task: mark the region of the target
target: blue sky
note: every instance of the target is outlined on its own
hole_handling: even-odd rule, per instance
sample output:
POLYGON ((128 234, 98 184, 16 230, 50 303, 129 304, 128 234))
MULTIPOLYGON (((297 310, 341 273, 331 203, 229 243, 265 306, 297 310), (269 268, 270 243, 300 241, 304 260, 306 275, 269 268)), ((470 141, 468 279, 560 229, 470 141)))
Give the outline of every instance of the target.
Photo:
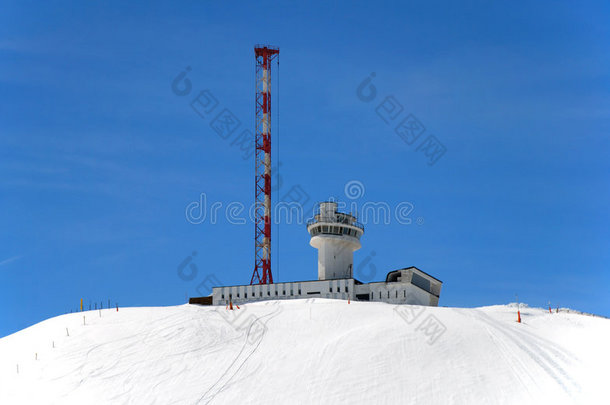
MULTIPOLYGON (((361 250, 355 253, 356 277, 382 280, 390 270, 414 265, 444 281, 441 306, 480 306, 521 300, 535 306, 558 305, 610 316, 609 237, 610 53, 607 3, 539 2, 419 2, 401 3, 357 2, 306 4, 187 2, 179 5, 108 2, 2 2, 0 17, 0 209, 0 337, 78 307, 79 300, 134 306, 176 305, 197 294, 197 286, 211 276, 225 284, 248 284, 253 270, 253 225, 232 224, 223 217, 193 225, 186 220, 185 208, 205 193, 208 204, 239 202, 249 207, 253 199, 253 160, 210 128, 213 115, 201 118, 189 105, 205 89, 225 108, 241 121, 240 130, 253 128, 254 43, 280 45, 279 100, 274 98, 274 116, 274 162, 281 162, 276 202, 296 185, 306 192, 311 202, 331 197, 352 203, 385 202, 392 208, 405 201, 413 205, 412 223, 367 224, 361 250), (424 134, 410 146, 394 132, 396 124, 411 113, 425 128, 424 134), (432 166, 418 145, 432 134, 447 150, 432 166), (386 125, 376 109, 389 95, 404 108, 399 117, 386 125), (188 66, 192 91, 184 97, 172 92, 172 82, 188 66), (356 95, 359 85, 374 71, 375 98, 367 103, 356 95), (343 193, 346 182, 359 181, 366 191, 359 199, 351 200, 343 193), (177 268, 193 253, 194 280, 179 278, 177 268)), ((316 278, 316 255, 303 224, 283 223, 273 227, 273 271, 276 282, 316 278)))

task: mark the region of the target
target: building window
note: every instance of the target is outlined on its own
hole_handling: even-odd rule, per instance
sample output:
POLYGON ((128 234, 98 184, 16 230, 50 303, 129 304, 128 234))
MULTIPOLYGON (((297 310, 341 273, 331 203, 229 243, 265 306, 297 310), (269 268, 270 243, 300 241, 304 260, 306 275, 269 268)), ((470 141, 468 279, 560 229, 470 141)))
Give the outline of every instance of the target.
POLYGON ((236 297, 237 296, 238 299, 240 297, 240 293, 237 293, 236 297))
POLYGON ((371 292, 371 300, 374 300, 373 292, 371 292))
POLYGON ((232 294, 229 294, 229 299, 232 299, 232 294))
POLYGON ((263 294, 262 291, 260 291, 259 295, 261 298, 263 294))
POLYGON ((223 301, 225 297, 225 296, 223 292, 222 297, 223 301))
POLYGON ((276 289, 275 294, 277 296, 278 296, 278 292, 276 289))
POLYGON ((283 295, 286 295, 286 291, 284 289, 283 291, 283 295))
POLYGON ((293 294, 293 290, 291 290, 290 293, 291 297, 293 294))
POLYGON ((267 293, 269 297, 270 295, 270 291, 268 289, 267 293))
POLYGON ((345 291, 347 294, 348 290, 348 286, 345 287, 345 291))
POLYGON ((329 292, 332 293, 333 291, 332 287, 333 286, 329 287, 329 292))
POLYGON ((387 294, 387 298, 390 298, 390 293, 388 290, 387 294))
POLYGON ((299 295, 301 295, 301 289, 299 289, 298 292, 299 295))
POLYGON ((404 292, 404 298, 406 298, 406 290, 402 291, 404 292))
POLYGON ((340 293, 340 286, 337 287, 337 292, 340 293))
POLYGON ((247 298, 247 293, 248 295, 247 291, 244 295, 244 298, 247 298))
POLYGON ((383 298, 382 297, 381 294, 381 290, 379 293, 379 299, 383 298))

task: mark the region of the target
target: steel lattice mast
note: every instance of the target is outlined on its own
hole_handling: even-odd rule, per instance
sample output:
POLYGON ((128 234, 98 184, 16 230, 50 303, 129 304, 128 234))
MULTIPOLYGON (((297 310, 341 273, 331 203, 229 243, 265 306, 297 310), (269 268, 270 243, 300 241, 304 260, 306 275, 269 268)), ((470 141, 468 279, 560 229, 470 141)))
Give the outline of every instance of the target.
POLYGON ((255 220, 255 260, 254 269, 250 284, 273 284, 273 279, 271 271, 271 63, 279 54, 279 48, 267 46, 257 45, 255 49, 256 69, 255 122, 255 208, 254 212, 255 220))

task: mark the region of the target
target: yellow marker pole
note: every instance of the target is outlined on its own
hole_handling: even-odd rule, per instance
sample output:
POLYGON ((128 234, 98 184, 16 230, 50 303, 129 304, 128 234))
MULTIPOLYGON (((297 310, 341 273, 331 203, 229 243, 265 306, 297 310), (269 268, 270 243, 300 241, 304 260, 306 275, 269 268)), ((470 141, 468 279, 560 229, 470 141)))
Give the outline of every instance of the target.
POLYGON ((83 310, 83 300, 81 297, 80 304, 80 309, 82 313, 83 310))

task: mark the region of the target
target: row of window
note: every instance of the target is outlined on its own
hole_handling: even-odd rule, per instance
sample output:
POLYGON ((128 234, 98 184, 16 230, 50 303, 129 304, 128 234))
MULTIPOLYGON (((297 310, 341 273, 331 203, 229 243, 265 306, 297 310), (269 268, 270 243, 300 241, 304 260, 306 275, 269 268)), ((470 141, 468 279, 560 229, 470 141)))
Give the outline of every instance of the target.
MULTIPOLYGON (((290 296, 294 296, 294 290, 290 289, 290 296)), ((256 297, 256 293, 252 293, 250 297, 255 298, 256 297)), ((259 297, 263 297, 263 293, 261 290, 259 293, 259 297)), ((246 291, 244 294, 244 298, 248 298, 248 294, 246 291)), ((282 293, 283 296, 286 296, 286 290, 283 290, 282 293)), ((267 291, 267 296, 271 296, 271 291, 267 291)), ((240 294, 239 292, 236 294, 236 298, 240 298, 240 294)), ((279 293, 276 289, 275 294, 275 296, 279 296, 279 293)), ((298 295, 301 295, 301 289, 298 289, 298 295)), ((224 293, 222 293, 222 294, 222 299, 226 298, 224 293)), ((228 298, 232 299, 232 293, 230 293, 228 298)))
MULTIPOLYGON (((395 298, 398 298, 398 290, 396 290, 395 293, 395 298)), ((390 296, 390 291, 387 291, 387 297, 389 300, 390 296)), ((379 295, 379 299, 382 299, 382 293, 380 290, 379 295)), ((373 292, 371 292, 371 300, 375 299, 374 298, 373 292)), ((406 297, 406 290, 403 290, 403 293, 405 299, 406 297)))
MULTIPOLYGON (((374 301, 374 294, 372 291, 370 294, 370 299, 374 301)), ((345 294, 349 292, 348 286, 345 286, 344 290, 345 294)), ((379 291, 379 299, 382 300, 382 293, 383 292, 379 291)), ((337 286, 337 293, 341 293, 341 288, 337 286)), ((286 296, 286 290, 282 290, 282 296, 286 296)), ((290 296, 294 296, 294 291, 290 289, 290 296)), ((395 298, 398 298, 398 290, 395 290, 395 298)), ((329 287, 329 292, 332 293, 333 291, 333 286, 329 287)), ((390 299, 390 291, 387 291, 387 298, 390 299)), ((259 293, 259 297, 263 297, 263 293, 261 290, 259 293)), ((406 299, 406 290, 403 290, 403 295, 406 299)), ((247 291, 244 295, 244 298, 248 298, 248 294, 247 291)), ((256 294, 252 293, 251 296, 252 298, 256 298, 256 294)), ((236 298, 240 298, 240 293, 236 293, 236 298)), ((233 298, 232 294, 229 294, 229 301, 233 298)), ((279 293, 276 289, 275 296, 279 296, 279 293)), ((298 295, 301 295, 301 289, 298 289, 298 295)), ((271 296, 270 291, 267 291, 267 296, 271 296)), ((222 294, 222 299, 225 299, 225 293, 222 294)))
POLYGON ((321 233, 324 234, 348 235, 349 236, 358 237, 359 233, 360 232, 356 230, 348 227, 339 226, 319 225, 311 229, 311 235, 314 236, 321 233))
MULTIPOLYGON (((349 291, 348 286, 345 286, 344 291, 344 292, 348 293, 349 291)), ((337 288, 337 293, 341 293, 341 288, 339 285, 337 288)), ((290 289, 290 296, 294 296, 294 290, 290 289)), ((333 288, 331 285, 329 288, 329 292, 331 293, 333 292, 333 288)), ((286 296, 286 290, 282 290, 282 296, 286 296)), ((244 294, 244 299, 248 298, 248 294, 246 291, 244 294)), ((250 297, 254 298, 256 297, 256 293, 252 293, 250 297)), ((259 297, 263 297, 263 293, 261 290, 259 293, 259 297)), ((240 292, 236 293, 236 298, 240 298, 240 292)), ((271 291, 267 291, 267 296, 271 296, 271 291)), ((279 293, 276 289, 275 294, 275 296, 279 296, 279 293)), ((233 296, 231 292, 229 295, 229 299, 232 299, 233 296)), ((298 289, 298 295, 301 295, 301 289, 298 289)), ((225 295, 226 294, 222 293, 222 299, 225 299, 225 295)))

